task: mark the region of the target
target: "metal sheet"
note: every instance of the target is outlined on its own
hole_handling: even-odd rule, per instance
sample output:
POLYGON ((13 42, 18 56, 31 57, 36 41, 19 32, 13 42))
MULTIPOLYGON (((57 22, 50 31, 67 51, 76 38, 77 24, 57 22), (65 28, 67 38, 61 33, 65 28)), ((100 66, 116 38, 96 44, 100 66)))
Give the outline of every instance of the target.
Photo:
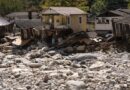
POLYGON ((1 17, 0 18, 0 26, 6 26, 10 24, 8 21, 1 17))

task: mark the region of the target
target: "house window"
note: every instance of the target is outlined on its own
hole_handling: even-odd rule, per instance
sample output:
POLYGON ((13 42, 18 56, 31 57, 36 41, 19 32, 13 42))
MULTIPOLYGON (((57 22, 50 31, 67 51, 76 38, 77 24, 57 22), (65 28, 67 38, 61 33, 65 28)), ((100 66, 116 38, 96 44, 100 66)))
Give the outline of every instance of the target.
POLYGON ((82 21, 82 17, 79 17, 79 22, 81 25, 82 21))

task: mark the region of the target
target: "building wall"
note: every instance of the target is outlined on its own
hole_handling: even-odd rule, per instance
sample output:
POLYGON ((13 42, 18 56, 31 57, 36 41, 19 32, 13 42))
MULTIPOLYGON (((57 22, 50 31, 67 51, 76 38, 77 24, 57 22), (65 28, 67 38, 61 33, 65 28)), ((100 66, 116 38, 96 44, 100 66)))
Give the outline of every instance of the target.
POLYGON ((54 16, 54 27, 56 28, 58 26, 63 25, 67 25, 67 21, 66 16, 61 15, 58 15, 54 16))
POLYGON ((98 17, 95 21, 95 29, 96 31, 100 30, 98 31, 105 30, 111 30, 112 32, 113 29, 112 24, 112 20, 115 19, 122 19, 124 17, 98 17), (109 22, 108 24, 106 20, 106 23, 103 23, 102 20, 104 19, 109 21, 109 22), (100 19, 101 23, 99 21, 100 19))
MULTIPOLYGON (((75 15, 67 16, 59 15, 55 15, 53 16, 54 20, 54 28, 56 28, 58 26, 62 25, 66 25, 66 26, 71 28, 74 32, 82 31, 86 31, 87 29, 87 16, 85 15, 75 15), (81 24, 79 18, 79 17, 81 17, 81 24), (70 23, 68 23, 68 17, 70 20, 69 19, 70 23)), ((51 18, 53 17, 51 16, 43 16, 43 22, 46 22, 44 23, 49 24, 50 17, 51 18)))
POLYGON ((74 32, 82 31, 86 31, 87 29, 87 16, 85 15, 71 15, 70 21, 71 19, 71 24, 70 25, 74 32), (79 17, 81 17, 82 22, 80 24, 79 17))

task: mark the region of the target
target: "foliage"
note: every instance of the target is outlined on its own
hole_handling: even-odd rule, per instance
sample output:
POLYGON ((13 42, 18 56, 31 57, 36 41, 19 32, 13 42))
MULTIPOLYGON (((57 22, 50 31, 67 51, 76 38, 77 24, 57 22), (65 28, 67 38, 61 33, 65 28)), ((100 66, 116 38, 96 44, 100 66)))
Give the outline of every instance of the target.
POLYGON ((3 15, 7 14, 11 12, 18 11, 27 10, 31 7, 38 8, 39 6, 43 7, 58 6, 66 6, 77 7, 85 11, 88 11, 90 9, 92 14, 98 14, 107 10, 109 10, 121 8, 126 8, 128 6, 130 9, 130 0, 0 0, 0 14, 3 15))
POLYGON ((22 10, 24 7, 24 2, 21 0, 0 0, 0 14, 3 15, 4 15, 11 12, 18 11, 22 10))
POLYGON ((88 10, 87 1, 88 0, 43 0, 42 3, 42 7, 46 7, 55 6, 63 6, 74 7, 78 7, 86 11, 88 10))
MULTIPOLYGON (((107 10, 113 10, 121 8, 127 8, 128 2, 128 0, 94 0, 94 4, 93 2, 92 8, 91 8, 93 13, 98 14, 107 10)), ((129 0, 129 1, 130 1, 130 0, 129 0)))

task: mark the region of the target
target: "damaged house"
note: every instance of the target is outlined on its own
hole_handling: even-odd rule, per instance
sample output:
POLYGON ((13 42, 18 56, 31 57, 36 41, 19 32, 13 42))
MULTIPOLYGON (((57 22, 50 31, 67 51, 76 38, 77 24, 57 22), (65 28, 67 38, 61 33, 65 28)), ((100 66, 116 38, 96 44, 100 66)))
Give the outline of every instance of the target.
POLYGON ((43 12, 42 13, 42 18, 45 28, 45 29, 56 30, 60 29, 61 30, 67 29, 71 29, 74 31, 72 32, 86 31, 87 29, 87 16, 85 12, 75 7, 51 7, 49 8, 43 12))
POLYGON ((7 15, 6 16, 7 18, 11 20, 22 19, 28 19, 28 18, 32 19, 36 19, 40 18, 39 15, 39 13, 30 11, 26 12, 14 12, 7 15))
POLYGON ((86 31, 87 29, 87 16, 86 12, 83 11, 75 7, 51 7, 47 9, 42 12, 42 19, 44 27, 44 28, 46 31, 47 36, 51 38, 52 38, 52 43, 59 42, 61 42, 66 35, 71 33, 74 32, 86 31))
POLYGON ((6 16, 11 18, 13 18, 16 26, 19 30, 21 34, 21 40, 19 44, 19 39, 17 44, 15 41, 15 44, 19 45, 23 45, 23 43, 27 42, 33 39, 34 40, 47 41, 48 43, 55 44, 62 41, 65 37, 63 36, 67 36, 67 35, 72 33, 73 32, 86 31, 87 29, 87 16, 85 12, 75 7, 50 7, 42 12, 42 17, 40 18, 36 18, 37 14, 33 14, 32 12, 24 13, 26 12, 19 14, 21 13, 13 13, 6 16))
POLYGON ((123 39, 124 40, 129 39, 130 35, 130 17, 125 17, 125 18, 118 20, 113 20, 112 24, 113 22, 112 26, 113 24, 113 34, 116 39, 118 39, 118 38, 122 40, 123 39))
POLYGON ((1 30, 0 35, 1 38, 5 36, 6 33, 11 32, 11 31, 13 28, 13 27, 10 22, 9 22, 5 19, 2 17, 0 17, 0 32, 1 30))
POLYGON ((123 18, 126 17, 130 16, 130 9, 118 9, 116 10, 108 11, 101 14, 96 17, 95 24, 95 31, 99 34, 103 34, 112 33, 113 29, 112 24, 112 20, 117 19, 118 19, 118 20, 123 18))

